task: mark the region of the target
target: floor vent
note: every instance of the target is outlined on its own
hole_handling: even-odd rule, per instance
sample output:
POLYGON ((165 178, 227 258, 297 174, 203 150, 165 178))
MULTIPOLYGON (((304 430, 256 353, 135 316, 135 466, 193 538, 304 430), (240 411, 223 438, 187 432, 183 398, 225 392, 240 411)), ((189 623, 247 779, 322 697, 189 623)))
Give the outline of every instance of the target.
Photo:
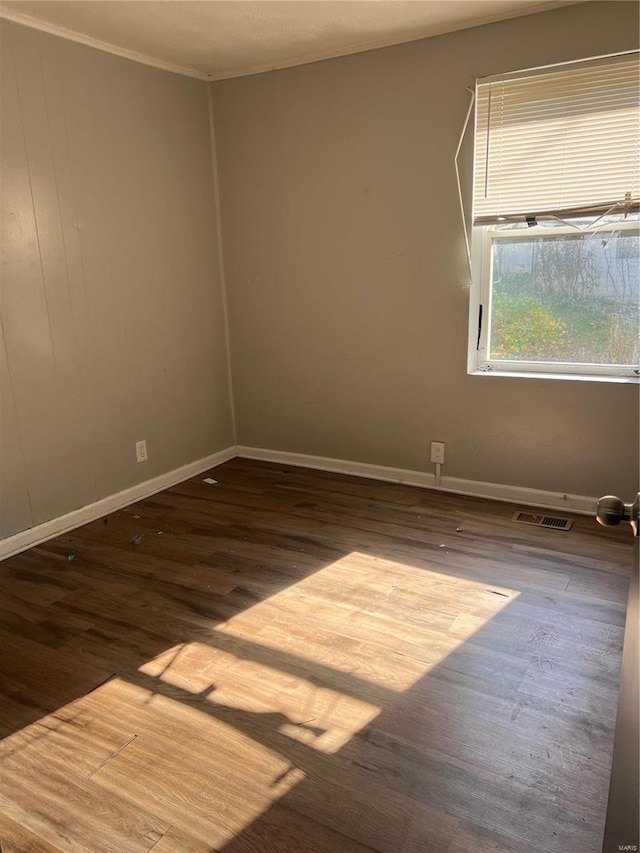
POLYGON ((516 522, 558 530, 568 531, 572 528, 573 521, 567 518, 546 515, 542 515, 521 511, 515 514, 512 520, 516 522))

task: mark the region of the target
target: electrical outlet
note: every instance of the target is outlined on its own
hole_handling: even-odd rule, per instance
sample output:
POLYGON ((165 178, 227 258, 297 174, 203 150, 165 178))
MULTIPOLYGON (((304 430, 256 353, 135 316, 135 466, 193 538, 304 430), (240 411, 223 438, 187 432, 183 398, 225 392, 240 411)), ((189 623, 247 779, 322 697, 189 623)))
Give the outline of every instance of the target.
POLYGON ((148 454, 147 449, 146 440, 141 440, 135 442, 136 452, 136 458, 138 463, 140 463, 148 460, 148 454))
POLYGON ((434 463, 444 464, 445 460, 445 443, 443 442, 431 441, 431 462, 434 463))

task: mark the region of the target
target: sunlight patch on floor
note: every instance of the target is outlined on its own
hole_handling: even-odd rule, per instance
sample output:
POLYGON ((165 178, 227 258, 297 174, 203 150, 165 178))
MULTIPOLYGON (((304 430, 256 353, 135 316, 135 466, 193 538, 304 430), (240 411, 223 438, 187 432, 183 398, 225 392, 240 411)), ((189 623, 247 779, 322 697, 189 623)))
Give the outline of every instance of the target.
POLYGON ((516 591, 354 552, 242 612, 213 631, 211 643, 197 642, 177 645, 140 667, 140 672, 206 699, 218 709, 217 713, 268 715, 279 733, 326 755, 338 750, 405 691, 469 639, 518 595, 516 591))
POLYGON ((254 642, 330 668, 392 691, 403 692, 456 649, 519 595, 517 590, 457 577, 438 571, 419 568, 357 552, 353 552, 275 595, 251 607, 217 627, 218 631, 240 638, 250 638, 254 642))
POLYGON ((305 770, 281 747, 288 740, 281 735, 278 743, 277 725, 284 719, 281 715, 266 715, 234 710, 232 717, 212 705, 210 714, 203 703, 194 701, 194 697, 166 683, 166 692, 159 690, 155 678, 146 688, 117 677, 83 700, 87 730, 74 736, 85 738, 96 725, 104 726, 107 720, 117 721, 117 726, 123 729, 123 750, 114 752, 90 777, 91 783, 116 796, 126 795, 127 800, 136 807, 162 814, 166 822, 196 837, 204 838, 217 849, 228 843, 248 825, 305 778, 305 770), (130 730, 137 736, 130 741, 124 737, 130 730))
MULTIPOLYGON (((303 660, 298 667, 299 673, 288 673, 196 641, 169 649, 139 668, 140 672, 201 697, 216 706, 221 715, 227 710, 238 714, 220 718, 233 726, 237 724, 239 714, 271 715, 278 731, 290 738, 327 753, 335 752, 357 731, 377 716, 381 707, 356 696, 361 688, 366 694, 366 684, 361 686, 356 681, 343 691, 319 683, 305 671, 303 660)), ((329 671, 324 677, 329 681, 332 675, 329 671)), ((253 644, 247 644, 250 652, 253 644)))
MULTIPOLYGON (((320 757, 326 762, 384 710, 392 711, 400 696, 475 634, 519 594, 514 590, 354 552, 292 585, 212 629, 210 639, 175 644, 139 668, 142 685, 122 683, 104 686, 146 715, 156 727, 155 743, 147 737, 136 740, 94 776, 97 783, 115 791, 124 787, 137 802, 155 793, 165 801, 167 780, 187 786, 192 819, 203 822, 190 828, 191 834, 212 841, 211 815, 216 815, 214 842, 221 847, 317 768, 320 757), (138 767, 146 767, 144 780, 138 780, 138 767), (163 755, 161 764, 156 758, 160 743, 163 755)), ((167 818, 179 827, 180 802, 175 800, 176 815, 167 818)), ((332 775, 330 764, 322 771, 332 775)))
MULTIPOLYGON (((89 791, 96 787, 140 810, 161 814, 168 824, 221 849, 307 777, 328 785, 336 768, 334 755, 383 711, 393 712, 401 695, 468 640, 517 596, 518 591, 354 552, 216 626, 204 638, 175 644, 141 666, 132 678, 115 677, 71 705, 6 739, 3 768, 17 787, 26 762, 37 773, 72 777, 89 791)), ((52 800, 47 818, 53 827, 62 803, 52 800)))

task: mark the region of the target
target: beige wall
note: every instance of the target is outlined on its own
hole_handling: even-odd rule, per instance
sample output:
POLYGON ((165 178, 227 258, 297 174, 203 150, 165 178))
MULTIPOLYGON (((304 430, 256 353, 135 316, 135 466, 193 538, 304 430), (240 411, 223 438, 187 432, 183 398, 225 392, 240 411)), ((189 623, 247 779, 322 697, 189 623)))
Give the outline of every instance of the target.
POLYGON ((638 480, 638 387, 606 383, 467 376, 468 294, 453 159, 468 101, 465 88, 475 77, 638 47, 638 4, 607 2, 584 4, 364 54, 213 84, 226 278, 229 292, 234 389, 240 444, 430 471, 427 446, 431 438, 447 442, 447 475, 587 495, 614 492, 630 499, 638 480))
MULTIPOLYGON (((230 296, 233 368, 241 444, 428 471, 428 441, 447 441, 447 475, 592 495, 612 490, 627 498, 638 485, 638 388, 598 383, 466 376, 467 290, 452 159, 467 104, 465 86, 476 76, 634 47, 637 40, 636 3, 591 3, 402 46, 213 85, 222 192, 225 265, 230 296)), ((2 21, 2 262, 0 376, 0 536, 11 535, 233 444, 205 85, 2 21), (135 463, 134 441, 148 439, 150 462, 135 463)))
POLYGON ((57 516, 233 444, 217 251, 206 83, 174 75, 2 21, 2 323, 0 535, 8 535, 57 516), (148 441, 149 462, 137 465, 133 442, 143 438, 148 441))

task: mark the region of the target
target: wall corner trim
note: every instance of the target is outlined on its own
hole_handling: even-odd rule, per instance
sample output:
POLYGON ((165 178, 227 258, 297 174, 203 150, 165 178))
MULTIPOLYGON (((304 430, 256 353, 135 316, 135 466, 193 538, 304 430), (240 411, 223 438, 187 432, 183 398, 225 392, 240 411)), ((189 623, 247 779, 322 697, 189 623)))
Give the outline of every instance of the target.
POLYGON ((138 484, 63 515, 17 533, 0 541, 0 561, 7 558, 129 505, 166 489, 228 461, 236 456, 236 448, 232 446, 138 484))
POLYGON ((478 497, 541 508, 587 515, 594 515, 597 498, 588 496, 559 493, 525 487, 469 480, 443 475, 440 487, 435 487, 435 475, 430 473, 316 456, 243 446, 237 446, 237 455, 245 458, 311 468, 432 489, 445 492, 478 497))
POLYGON ((112 44, 37 18, 27 14, 0 5, 0 18, 18 24, 96 49, 155 68, 177 74, 205 81, 211 80, 210 75, 197 69, 182 66, 112 44))
POLYGON ((232 363, 230 326, 229 320, 228 295, 225 270, 222 230, 219 170, 218 169, 218 159, 213 98, 212 91, 212 85, 210 82, 207 86, 207 101, 209 125, 209 138, 211 158, 213 190, 216 222, 216 241, 219 281, 224 328, 228 391, 233 442, 237 445, 237 426, 232 363))

